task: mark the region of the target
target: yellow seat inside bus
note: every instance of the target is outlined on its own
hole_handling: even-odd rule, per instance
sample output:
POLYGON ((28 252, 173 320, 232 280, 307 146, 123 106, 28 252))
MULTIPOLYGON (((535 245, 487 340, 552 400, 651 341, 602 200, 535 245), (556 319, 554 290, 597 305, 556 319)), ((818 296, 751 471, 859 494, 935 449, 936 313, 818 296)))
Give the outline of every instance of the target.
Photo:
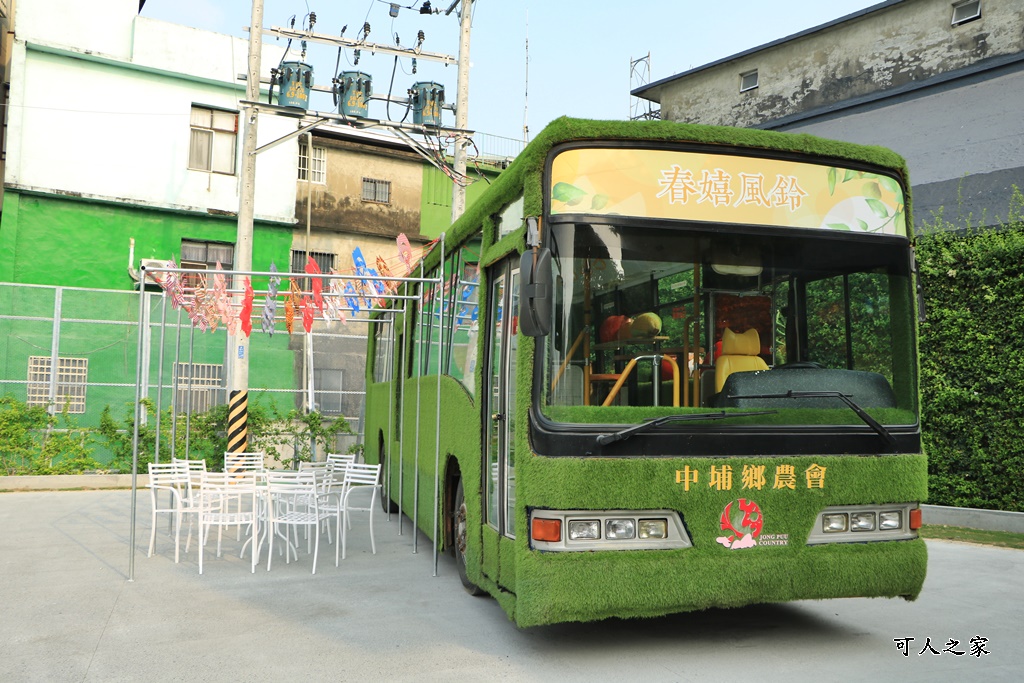
POLYGON ((752 328, 742 333, 736 333, 728 327, 723 331, 722 346, 722 352, 715 364, 715 393, 721 392, 727 378, 734 372, 760 371, 769 369, 765 361, 758 355, 761 348, 759 335, 756 329, 752 328))

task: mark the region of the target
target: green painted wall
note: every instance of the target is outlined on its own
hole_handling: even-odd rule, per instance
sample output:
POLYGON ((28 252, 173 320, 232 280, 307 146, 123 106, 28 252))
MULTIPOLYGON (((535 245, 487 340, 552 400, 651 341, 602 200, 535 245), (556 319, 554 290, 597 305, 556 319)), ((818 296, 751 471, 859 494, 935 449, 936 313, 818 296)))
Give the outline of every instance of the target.
MULTIPOLYGON (((1 391, 25 399, 25 381, 30 356, 50 356, 54 302, 54 289, 23 286, 34 284, 90 288, 86 290, 62 290, 60 357, 88 358, 88 382, 109 385, 88 387, 85 415, 78 420, 81 425, 96 426, 101 409, 109 404, 118 418, 133 400, 137 360, 138 297, 132 293, 136 285, 127 273, 130 237, 135 239, 135 266, 140 258, 180 259, 181 239, 236 242, 237 223, 233 217, 204 216, 8 190, 5 194, 0 229, 0 283, 16 283, 20 286, 0 286, 0 315, 44 318, 36 321, 0 319, 0 378, 19 382, 5 385, 1 391), (68 322, 68 318, 109 323, 68 322)), ((299 382, 295 354, 302 346, 297 337, 294 343, 282 329, 271 337, 261 332, 257 322, 250 339, 250 386, 293 390, 299 382)), ((175 356, 187 363, 191 346, 193 362, 223 364, 227 353, 225 331, 192 333, 187 316, 182 314, 181 338, 176 337, 179 312, 167 308, 163 381, 170 384, 175 356)), ((272 261, 285 272, 290 267, 291 225, 261 222, 254 225, 253 270, 266 271, 272 261)), ((153 327, 151 345, 151 382, 156 383, 160 341, 160 327, 153 327)), ((272 394, 281 409, 291 408, 291 394, 272 394)), ((159 302, 153 299, 152 323, 163 320, 159 302)), ((253 287, 265 290, 266 284, 257 280, 253 287)), ((170 397, 165 391, 164 406, 169 405, 170 397)))
MULTIPOLYGON (((442 171, 431 165, 424 165, 421 199, 421 233, 425 238, 432 239, 436 238, 443 232, 448 231, 451 224, 451 206, 453 183, 442 171)), ((501 171, 487 167, 483 169, 470 168, 469 173, 472 183, 466 189, 466 207, 471 206, 484 192, 501 171)))
MULTIPOLYGON (((0 219, 0 282, 10 282, 118 289, 133 289, 133 283, 127 274, 129 239, 135 238, 135 258, 180 258, 181 239, 236 242, 237 224, 235 217, 206 216, 133 207, 124 204, 102 203, 50 195, 25 194, 9 190, 4 195, 3 213, 0 219)), ((285 270, 290 264, 291 225, 257 222, 254 227, 253 263, 256 270, 265 270, 272 259, 285 270)))

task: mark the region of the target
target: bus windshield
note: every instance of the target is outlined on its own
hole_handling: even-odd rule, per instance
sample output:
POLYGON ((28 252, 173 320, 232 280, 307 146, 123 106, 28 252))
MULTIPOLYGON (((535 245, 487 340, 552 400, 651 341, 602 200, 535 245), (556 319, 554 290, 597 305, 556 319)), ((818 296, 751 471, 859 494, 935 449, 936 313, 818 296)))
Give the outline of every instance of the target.
MULTIPOLYGON (((555 276, 553 324, 541 354, 545 385, 539 394, 542 414, 554 423, 638 424, 660 416, 712 410, 737 411, 736 420, 717 420, 715 430, 754 423, 779 425, 864 424, 850 403, 884 426, 917 424, 912 288, 906 238, 894 236, 846 236, 838 232, 716 226, 713 230, 701 225, 601 217, 602 222, 563 221, 548 225, 555 276)), ((700 420, 672 424, 675 429, 701 428, 700 420)))

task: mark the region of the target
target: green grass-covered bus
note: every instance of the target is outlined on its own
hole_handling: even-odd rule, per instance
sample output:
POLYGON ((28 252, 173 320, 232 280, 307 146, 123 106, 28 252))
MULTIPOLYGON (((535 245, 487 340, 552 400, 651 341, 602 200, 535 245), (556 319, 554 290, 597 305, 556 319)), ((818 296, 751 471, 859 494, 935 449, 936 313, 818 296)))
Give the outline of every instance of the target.
POLYGON ((446 235, 446 248, 425 258, 421 274, 437 281, 410 306, 380 315, 368 352, 365 458, 385 465, 389 506, 402 508, 439 547, 453 551, 466 589, 492 595, 519 626, 662 614, 756 603, 857 596, 917 597, 925 577, 926 549, 917 532, 927 488, 927 463, 921 447, 916 328, 918 309, 905 161, 891 151, 797 135, 662 122, 602 122, 562 118, 547 126, 446 235))

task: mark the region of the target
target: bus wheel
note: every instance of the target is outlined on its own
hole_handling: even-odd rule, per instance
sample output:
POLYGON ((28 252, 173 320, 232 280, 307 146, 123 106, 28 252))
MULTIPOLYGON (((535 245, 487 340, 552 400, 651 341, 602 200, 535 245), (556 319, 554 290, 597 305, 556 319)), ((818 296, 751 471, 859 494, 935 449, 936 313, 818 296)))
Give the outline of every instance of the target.
POLYGON ((484 591, 474 584, 467 576, 465 551, 467 544, 467 531, 466 508, 463 487, 460 479, 456 491, 452 516, 454 537, 453 549, 461 583, 468 594, 476 596, 485 595, 484 591))

